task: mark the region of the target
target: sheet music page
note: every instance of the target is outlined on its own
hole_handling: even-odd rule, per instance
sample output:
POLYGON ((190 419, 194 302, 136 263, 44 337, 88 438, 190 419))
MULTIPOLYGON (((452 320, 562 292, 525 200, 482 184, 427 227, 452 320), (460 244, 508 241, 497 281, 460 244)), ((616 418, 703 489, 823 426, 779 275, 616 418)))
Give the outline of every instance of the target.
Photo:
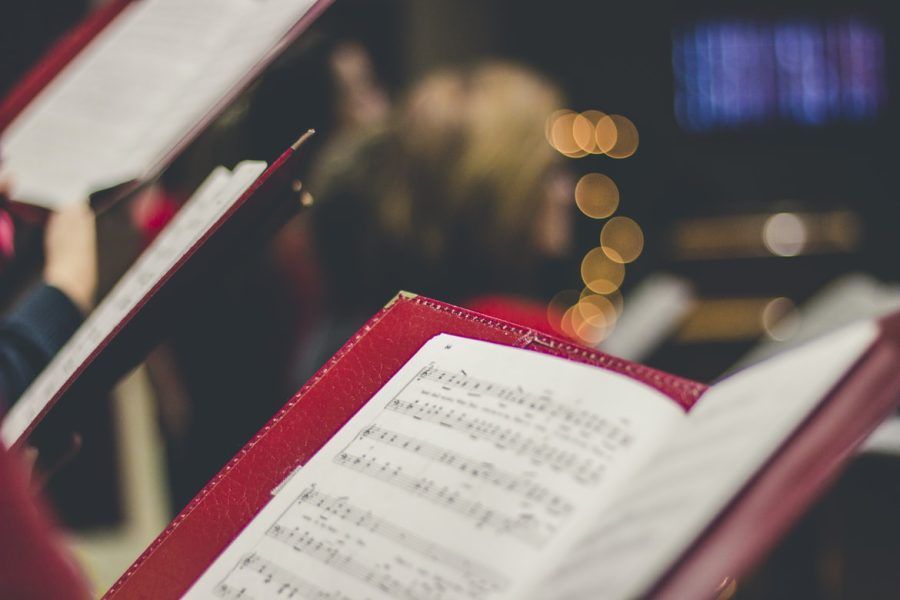
POLYGON ((12 197, 51 208, 85 199, 91 192, 137 178, 153 167, 262 60, 313 5, 315 0, 139 0, 132 3, 89 44, 27 107, 0 137, 0 172, 12 182, 12 197))
POLYGON ((232 172, 221 166, 212 172, 166 227, 148 247, 91 313, 82 325, 12 407, 0 424, 0 438, 7 447, 12 446, 104 340, 108 338, 135 307, 169 272, 175 265, 224 214, 266 168, 266 162, 246 161, 239 164, 232 172))
POLYGON ((673 437, 617 497, 600 520, 591 526, 564 562, 531 597, 536 599, 629 598, 643 597, 747 482, 874 342, 879 331, 873 322, 865 322, 839 331, 797 349, 736 374, 713 386, 699 401, 673 437))
POLYGON ((627 476, 685 416, 677 402, 622 375, 543 354, 449 335, 433 337, 310 461, 288 479, 284 486, 197 582, 185 597, 231 599, 267 598, 344 599, 477 599, 517 597, 582 529, 587 516, 600 509, 627 476))

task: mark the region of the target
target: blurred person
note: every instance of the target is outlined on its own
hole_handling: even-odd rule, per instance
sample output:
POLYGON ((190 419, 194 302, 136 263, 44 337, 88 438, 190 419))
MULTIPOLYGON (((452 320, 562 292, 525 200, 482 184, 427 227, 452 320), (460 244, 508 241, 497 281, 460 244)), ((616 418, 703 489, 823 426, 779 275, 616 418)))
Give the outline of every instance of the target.
MULTIPOLYGON (((44 235, 44 247, 45 261, 42 280, 0 321, 0 415, 9 408, 77 329, 92 307, 97 284, 96 238, 94 215, 86 204, 65 209, 50 216, 44 235)), ((0 195, 6 191, 0 182, 0 195)))
MULTIPOLYGON (((45 233, 45 264, 42 281, 29 292, 0 323, 0 417, 5 412, 74 332, 92 306, 97 282, 94 217, 88 207, 80 206, 51 215, 45 233)), ((39 486, 46 474, 35 470, 36 451, 26 448, 24 455, 13 454, 0 446, 0 530, 3 534, 0 544, 0 598, 91 598, 88 581, 64 547, 63 537, 55 528, 44 501, 33 488, 39 486)), ((6 187, 0 181, 0 197, 6 193, 6 187)), ((10 219, 10 249, 12 231, 10 219)))
POLYGON ((30 478, 28 465, 21 462, 16 455, 0 447, 0 531, 4 532, 0 540, 0 598, 20 598, 86 599, 91 597, 88 581, 76 563, 66 550, 62 533, 56 529, 43 499, 36 495, 30 478))
POLYGON ((334 130, 338 136, 348 135, 362 128, 381 122, 388 116, 390 109, 390 101, 386 91, 379 81, 372 60, 364 46, 360 42, 349 40, 338 43, 329 55, 328 63, 333 87, 332 96, 335 103, 334 110, 334 130))
POLYGON ((298 383, 308 377, 370 316, 400 289, 421 293, 504 317, 548 330, 543 305, 526 301, 539 294, 545 264, 569 252, 574 180, 544 138, 546 116, 562 105, 562 93, 551 83, 524 67, 496 62, 469 69, 444 70, 428 76, 417 85, 386 123, 332 146, 324 154, 309 186, 318 205, 311 215, 316 252, 323 272, 327 312, 309 339, 295 378, 298 383))
MULTIPOLYGON (((317 164, 316 157, 323 153, 340 152, 345 145, 362 131, 381 125, 390 116, 392 107, 390 95, 382 82, 368 49, 360 41, 353 39, 330 40, 324 38, 304 61, 314 64, 319 73, 320 87, 325 93, 290 99, 292 112, 299 112, 307 122, 315 125, 317 135, 309 151, 309 164, 317 164)), ((312 256, 309 221, 304 214, 298 214, 276 234, 273 245, 273 257, 281 278, 285 283, 298 320, 296 327, 299 336, 309 329, 311 318, 321 305, 316 269, 312 256)), ((284 86, 296 81, 296 75, 289 75, 278 80, 278 97, 284 96, 284 86)), ((283 136, 283 128, 280 124, 277 128, 283 136)), ((300 176, 305 182, 307 172, 300 176)))

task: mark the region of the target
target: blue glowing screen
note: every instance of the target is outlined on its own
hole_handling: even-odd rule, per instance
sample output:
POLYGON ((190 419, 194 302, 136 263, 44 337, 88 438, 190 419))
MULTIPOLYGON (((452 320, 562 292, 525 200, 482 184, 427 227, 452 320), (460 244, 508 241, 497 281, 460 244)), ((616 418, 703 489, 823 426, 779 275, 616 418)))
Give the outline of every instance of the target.
POLYGON ((835 122, 855 123, 874 120, 885 104, 884 43, 882 31, 867 21, 849 18, 835 21, 791 20, 779 21, 723 20, 700 22, 677 29, 673 36, 673 63, 675 87, 675 115, 681 127, 691 132, 706 132, 783 123, 811 126, 819 126, 835 122))

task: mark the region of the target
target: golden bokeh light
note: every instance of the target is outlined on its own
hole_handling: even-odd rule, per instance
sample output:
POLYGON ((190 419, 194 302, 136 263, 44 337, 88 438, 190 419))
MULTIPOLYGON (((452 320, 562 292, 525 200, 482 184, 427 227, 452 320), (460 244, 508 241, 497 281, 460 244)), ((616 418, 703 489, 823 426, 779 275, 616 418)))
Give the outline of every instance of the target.
POLYGON ((571 310, 567 325, 574 334, 574 338, 587 345, 594 346, 607 337, 614 327, 618 315, 612 302, 606 297, 598 294, 588 293, 582 297, 579 301, 571 310))
POLYGON ((573 313, 572 321, 574 331, 578 340, 582 343, 589 346, 595 346, 605 339, 610 332, 609 328, 594 325, 586 321, 578 319, 577 315, 573 313))
POLYGON ((571 158, 579 158, 587 155, 589 153, 580 148, 574 137, 575 122, 579 115, 573 111, 567 110, 561 110, 553 113, 548 121, 546 133, 551 146, 564 155, 571 158))
POLYGON ((622 309, 622 296, 616 290, 609 295, 599 294, 589 288, 584 288, 580 293, 575 290, 565 290, 556 294, 548 304, 547 311, 549 321, 556 331, 587 346, 595 346, 608 336, 615 326, 622 309))
POLYGON ((567 114, 573 113, 573 111, 566 109, 558 109, 550 114, 545 121, 545 136, 549 144, 556 150, 556 147, 552 133, 554 125, 559 118, 567 114))
POLYGON ((561 318, 560 323, 560 331, 567 336, 573 339, 578 339, 578 335, 576 329, 576 323, 573 321, 576 314, 576 307, 571 305, 565 312, 561 318))
POLYGON ((548 321, 553 329, 559 332, 564 332, 562 324, 563 318, 567 311, 575 305, 579 299, 579 291, 572 289, 558 292, 549 302, 547 308, 547 315, 548 321))
POLYGON ((602 229, 600 237, 601 247, 606 256, 615 262, 626 263, 632 262, 640 256, 644 245, 644 236, 641 228, 638 223, 629 217, 618 216, 609 220, 602 229))
POLYGON ((603 113, 599 113, 603 115, 596 120, 594 134, 597 152, 602 154, 607 153, 615 147, 618 139, 618 134, 615 122, 610 116, 603 113))
POLYGON ((611 144, 604 146, 600 145, 597 140, 596 131, 597 127, 605 118, 606 122, 610 122, 606 113, 594 109, 581 112, 575 119, 573 125, 573 136, 580 149, 588 153, 595 154, 603 154, 613 145, 611 144))
POLYGON ((599 173, 589 173, 580 178, 575 187, 575 200, 578 207, 586 216, 596 219, 600 219, 608 217, 614 213, 618 207, 620 198, 619 190, 614 181, 607 176, 599 173))
POLYGON ((579 149, 574 152, 562 152, 566 157, 574 159, 581 158, 589 155, 589 153, 579 149))
POLYGON ((601 247, 590 250, 584 257, 581 264, 581 273, 584 284, 597 294, 610 294, 618 290, 624 279, 625 269, 622 263, 609 258, 601 247))
POLYGON ((613 305, 616 311, 617 319, 619 315, 621 315, 624 310, 624 298, 620 290, 617 290, 609 294, 604 295, 613 305))
POLYGON ((572 130, 573 139, 580 150, 589 153, 596 153, 596 143, 594 137, 594 123, 583 113, 575 116, 572 126, 572 130))
MULTIPOLYGON (((627 118, 621 115, 610 115, 609 118, 614 126, 616 133, 616 137, 612 147, 605 152, 609 157, 620 159, 632 156, 637 150, 639 143, 639 137, 637 129, 633 122, 627 118)), ((598 134, 598 145, 600 145, 598 134)))
POLYGON ((794 335, 799 327, 799 318, 797 308, 793 301, 785 297, 777 297, 768 302, 762 310, 760 317, 763 329, 768 337, 777 341, 785 341, 794 335))
POLYGON ((592 325, 598 327, 611 328, 615 323, 618 317, 618 313, 612 301, 604 295, 596 294, 588 294, 580 299, 576 307, 583 320, 592 325))

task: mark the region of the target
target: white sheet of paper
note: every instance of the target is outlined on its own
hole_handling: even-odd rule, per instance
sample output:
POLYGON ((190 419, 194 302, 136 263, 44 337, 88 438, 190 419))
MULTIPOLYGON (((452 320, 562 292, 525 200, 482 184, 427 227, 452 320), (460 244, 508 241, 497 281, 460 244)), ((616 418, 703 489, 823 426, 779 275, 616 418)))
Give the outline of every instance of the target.
POLYGON ((17 441, 41 412, 62 389, 101 343, 111 335, 123 320, 138 304, 169 272, 174 266, 225 213, 266 168, 266 162, 246 161, 239 164, 233 171, 220 167, 213 171, 172 220, 98 305, 81 326, 13 406, 0 424, 0 436, 4 445, 10 447, 17 441))
POLYGON ((696 294, 688 280, 666 273, 655 273, 643 279, 629 294, 626 299, 625 308, 609 336, 605 338, 599 346, 601 350, 617 357, 636 362, 643 362, 666 341, 696 304, 696 294))
POLYGON ((583 530, 585 519, 596 515, 626 475, 650 455, 667 432, 685 419, 683 410, 670 398, 625 376, 543 354, 447 335, 433 337, 303 468, 293 474, 274 497, 188 592, 187 598, 414 598, 468 599, 516 597, 546 570, 551 559, 583 530))
POLYGON ((706 393, 658 455, 630 481, 599 522, 594 524, 556 572, 530 597, 544 599, 579 599, 588 597, 618 599, 643 597, 684 551, 794 431, 877 338, 878 327, 871 321, 853 325, 771 360, 746 369, 716 384, 706 393))
POLYGON ((311 7, 315 0, 139 0, 132 3, 42 91, 0 137, 0 173, 11 181, 13 198, 51 208, 83 200, 92 192, 145 175, 208 113, 233 90, 311 7))

